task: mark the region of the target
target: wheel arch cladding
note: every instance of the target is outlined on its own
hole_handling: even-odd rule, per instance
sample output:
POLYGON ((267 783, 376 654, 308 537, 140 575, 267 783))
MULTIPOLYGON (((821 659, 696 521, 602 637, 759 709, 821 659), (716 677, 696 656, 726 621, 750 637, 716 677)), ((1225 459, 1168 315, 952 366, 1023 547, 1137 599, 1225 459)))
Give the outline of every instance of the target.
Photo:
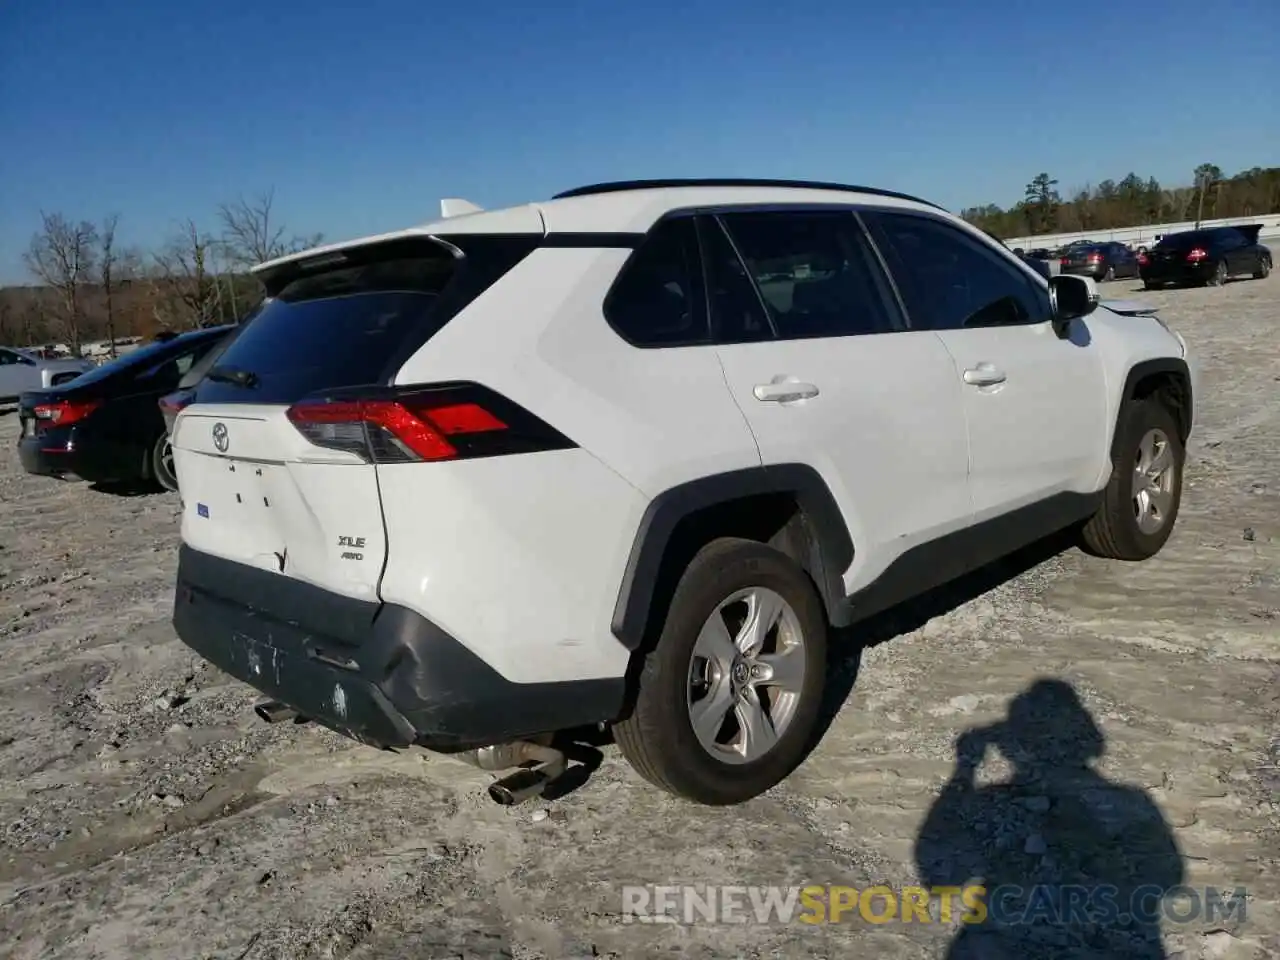
POLYGON ((831 623, 842 626, 846 610, 842 576, 853 560, 854 548, 845 520, 825 481, 815 469, 805 464, 786 464, 744 469, 702 478, 665 490, 652 501, 641 519, 622 579, 611 624, 614 635, 630 650, 638 650, 661 626, 677 580, 697 550, 716 537, 733 536, 765 542, 791 557, 813 580, 831 623))
MULTIPOLYGON (((1194 400, 1189 370, 1186 360, 1168 357, 1151 359, 1137 363, 1127 372, 1121 404, 1136 400, 1155 399, 1169 410, 1178 425, 1180 440, 1185 444, 1189 436, 1194 416, 1194 400)), ((1113 427, 1112 454, 1116 453, 1115 447, 1119 438, 1113 427)))

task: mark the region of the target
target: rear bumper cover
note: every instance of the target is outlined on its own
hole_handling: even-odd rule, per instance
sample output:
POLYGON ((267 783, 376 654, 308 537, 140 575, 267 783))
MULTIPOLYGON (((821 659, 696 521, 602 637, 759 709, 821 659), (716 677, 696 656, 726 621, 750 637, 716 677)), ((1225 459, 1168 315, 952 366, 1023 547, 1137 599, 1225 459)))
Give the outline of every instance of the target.
POLYGON ((1144 282, 1159 283, 1192 283, 1203 282, 1213 277, 1217 262, 1201 261, 1194 263, 1169 263, 1163 262, 1150 264, 1140 269, 1140 277, 1144 282))
POLYGON ((625 678, 520 684, 504 678, 450 635, 413 610, 397 605, 355 600, 294 579, 206 554, 184 544, 180 550, 173 623, 181 640, 215 666, 313 720, 364 743, 381 747, 404 747, 413 744, 440 751, 455 751, 614 720, 623 709, 625 678))
POLYGON ((30 434, 19 441, 19 458, 25 472, 35 475, 50 476, 72 475, 89 482, 107 482, 141 478, 143 457, 141 450, 104 442, 81 430, 77 425, 50 429, 39 435, 30 434))

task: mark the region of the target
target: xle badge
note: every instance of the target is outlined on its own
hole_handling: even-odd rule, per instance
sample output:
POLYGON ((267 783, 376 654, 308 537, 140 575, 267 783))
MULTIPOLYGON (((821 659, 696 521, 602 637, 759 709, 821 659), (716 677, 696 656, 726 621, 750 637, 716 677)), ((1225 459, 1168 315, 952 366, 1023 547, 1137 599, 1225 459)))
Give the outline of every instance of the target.
POLYGON ((363 559, 363 554, 355 551, 365 547, 365 537, 338 536, 338 547, 355 548, 357 549, 347 549, 340 555, 340 559, 347 560, 354 560, 358 561, 363 559))

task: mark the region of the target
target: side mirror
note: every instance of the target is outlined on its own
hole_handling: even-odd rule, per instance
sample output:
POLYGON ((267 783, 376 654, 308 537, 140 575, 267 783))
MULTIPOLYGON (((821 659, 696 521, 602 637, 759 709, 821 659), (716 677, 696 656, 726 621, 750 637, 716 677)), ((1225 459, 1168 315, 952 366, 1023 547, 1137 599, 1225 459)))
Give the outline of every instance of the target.
POLYGON ((1065 336, 1072 320, 1085 317, 1096 309, 1100 301, 1100 296, 1096 284, 1091 278, 1064 274, 1057 274, 1049 278, 1049 293, 1052 324, 1059 336, 1065 336))

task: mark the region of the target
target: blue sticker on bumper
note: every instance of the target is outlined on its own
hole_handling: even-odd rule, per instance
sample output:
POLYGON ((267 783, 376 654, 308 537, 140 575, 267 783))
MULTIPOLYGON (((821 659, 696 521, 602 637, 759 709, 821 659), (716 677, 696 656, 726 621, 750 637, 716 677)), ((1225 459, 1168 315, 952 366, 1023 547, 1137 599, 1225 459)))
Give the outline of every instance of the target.
POLYGON ((206 504, 201 503, 197 503, 197 512, 200 517, 209 518, 209 510, 206 504))

